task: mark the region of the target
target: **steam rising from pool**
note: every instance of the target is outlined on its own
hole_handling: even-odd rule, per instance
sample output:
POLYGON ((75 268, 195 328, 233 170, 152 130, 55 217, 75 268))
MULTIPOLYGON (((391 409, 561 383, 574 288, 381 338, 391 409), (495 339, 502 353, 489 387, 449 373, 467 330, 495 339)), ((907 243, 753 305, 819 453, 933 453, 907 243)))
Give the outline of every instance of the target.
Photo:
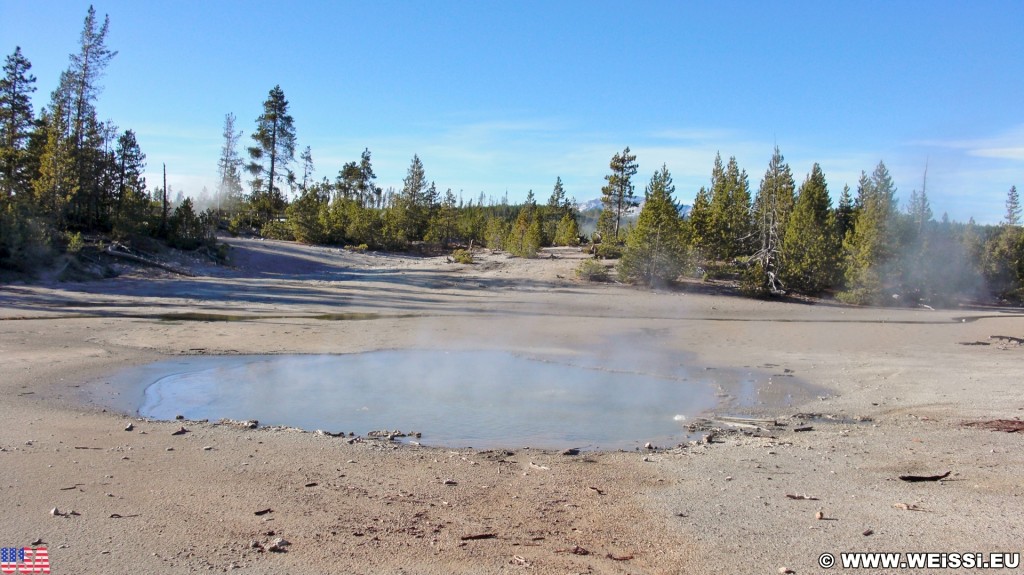
POLYGON ((180 414, 189 419, 258 419, 262 425, 282 425, 360 434, 382 429, 421 432, 423 444, 481 448, 514 447, 610 449, 631 448, 650 440, 659 444, 686 439, 683 419, 715 406, 715 390, 706 382, 688 381, 681 366, 675 374, 651 374, 586 367, 492 351, 457 352, 402 350, 326 356, 228 356, 175 360, 147 367, 152 383, 146 387, 139 413, 146 417, 169 420, 180 414))

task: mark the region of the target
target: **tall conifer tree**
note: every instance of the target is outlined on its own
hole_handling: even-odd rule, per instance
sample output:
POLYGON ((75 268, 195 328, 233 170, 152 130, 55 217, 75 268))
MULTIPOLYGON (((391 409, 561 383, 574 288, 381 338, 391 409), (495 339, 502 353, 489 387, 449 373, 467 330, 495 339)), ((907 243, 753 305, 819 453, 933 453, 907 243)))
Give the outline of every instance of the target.
POLYGON ((1004 217, 1004 224, 1011 226, 1018 226, 1021 222, 1021 205, 1018 190, 1017 192, 1016 186, 1011 186, 1008 192, 1006 202, 1006 214, 1004 217))
POLYGON ((669 170, 664 164, 652 177, 645 191, 645 201, 636 225, 627 238, 626 247, 618 267, 620 277, 627 281, 640 282, 652 286, 661 285, 676 279, 682 271, 686 260, 686 245, 677 203, 674 198, 675 187, 669 170))
POLYGON ((896 281, 896 258, 899 248, 898 217, 896 188, 884 163, 880 161, 870 177, 863 173, 859 184, 858 197, 862 206, 852 233, 844 244, 846 255, 846 279, 849 290, 843 294, 845 300, 855 303, 883 303, 883 289, 896 281))
POLYGON ((27 144, 33 125, 33 113, 31 101, 31 95, 36 89, 34 85, 37 78, 30 74, 31 64, 23 55, 20 47, 16 47, 14 52, 6 58, 3 68, 3 76, 0 80, 0 201, 6 200, 17 194, 26 194, 29 190, 30 174, 28 170, 27 144))
POLYGON ((739 168, 735 157, 731 157, 727 165, 723 167, 720 155, 716 155, 715 166, 713 170, 711 187, 710 256, 716 259, 729 260, 751 253, 753 234, 751 214, 751 199, 747 174, 739 168))
POLYGON ((253 204, 260 216, 260 223, 266 223, 283 210, 285 203, 284 196, 277 184, 287 180, 290 165, 295 161, 296 138, 293 118, 288 112, 289 104, 280 86, 276 85, 269 93, 263 105, 263 113, 256 119, 257 127, 251 137, 257 145, 248 148, 250 159, 247 169, 254 177, 252 182, 253 204))
POLYGON ((747 279, 746 288, 759 294, 783 292, 781 273, 783 265, 782 258, 782 246, 787 224, 794 205, 794 183, 791 171, 776 145, 768 168, 759 188, 753 207, 754 225, 757 242, 757 250, 754 255, 755 264, 751 267, 747 279))
POLYGON ((222 135, 223 142, 217 168, 219 179, 216 192, 218 210, 223 210, 232 215, 242 199, 243 189, 241 179, 241 173, 244 163, 238 152, 238 145, 243 133, 235 128, 236 116, 232 113, 227 113, 225 117, 222 135))
POLYGON ((630 178, 637 173, 636 155, 631 153, 628 146, 620 153, 615 154, 610 162, 611 173, 605 177, 607 183, 602 189, 602 199, 603 209, 598 222, 598 229, 602 234, 604 241, 610 240, 618 243, 622 218, 628 209, 636 205, 634 198, 634 187, 630 178))
POLYGON ((833 286, 837 276, 839 244, 835 219, 831 211, 831 202, 825 177, 819 165, 815 163, 810 173, 800 187, 792 214, 789 219, 782 246, 783 280, 788 288, 807 294, 815 294, 833 286))

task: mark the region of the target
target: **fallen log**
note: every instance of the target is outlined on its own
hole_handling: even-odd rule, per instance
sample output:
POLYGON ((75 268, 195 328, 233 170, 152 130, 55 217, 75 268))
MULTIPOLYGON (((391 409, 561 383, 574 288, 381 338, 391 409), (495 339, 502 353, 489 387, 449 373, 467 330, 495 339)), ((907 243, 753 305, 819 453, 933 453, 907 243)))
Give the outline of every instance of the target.
POLYGON ((946 478, 952 473, 948 471, 943 474, 939 475, 926 476, 906 475, 899 476, 899 479, 908 482, 919 482, 938 481, 946 478))
POLYGON ((195 277, 195 274, 177 267, 147 258, 129 253, 123 248, 120 250, 115 249, 115 244, 107 247, 104 253, 110 256, 136 262, 166 270, 179 275, 183 275, 189 277, 195 277))

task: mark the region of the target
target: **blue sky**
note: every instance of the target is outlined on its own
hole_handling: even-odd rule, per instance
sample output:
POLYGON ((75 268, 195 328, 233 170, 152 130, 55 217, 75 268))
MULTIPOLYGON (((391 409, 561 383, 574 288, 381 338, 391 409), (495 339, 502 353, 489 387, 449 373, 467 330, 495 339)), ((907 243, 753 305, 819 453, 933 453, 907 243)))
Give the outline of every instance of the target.
MULTIPOLYGON (((151 186, 165 161, 171 188, 191 194, 214 187, 224 114, 234 112, 246 144, 269 89, 279 83, 290 102, 300 147, 311 146, 318 177, 334 177, 343 164, 370 148, 380 185, 400 187, 413 154, 421 156, 429 179, 470 199, 481 194, 519 202, 531 188, 542 201, 560 175, 569 194, 582 201, 599 196, 611 156, 628 145, 638 156, 637 194, 663 162, 673 173, 679 199, 687 204, 709 179, 715 153, 736 157, 755 191, 777 143, 800 183, 815 161, 823 167, 833 198, 883 159, 894 176, 902 203, 917 188, 928 165, 927 189, 935 215, 994 224, 1002 218, 1008 187, 1024 183, 1024 1, 754 2, 390 2, 95 1, 97 13, 111 16, 108 46, 120 52, 107 69, 98 108, 101 117, 134 130, 147 157, 151 186)), ((37 76, 36 111, 45 104, 78 41, 89 2, 0 0, 0 48, 6 56, 19 44, 37 76)))

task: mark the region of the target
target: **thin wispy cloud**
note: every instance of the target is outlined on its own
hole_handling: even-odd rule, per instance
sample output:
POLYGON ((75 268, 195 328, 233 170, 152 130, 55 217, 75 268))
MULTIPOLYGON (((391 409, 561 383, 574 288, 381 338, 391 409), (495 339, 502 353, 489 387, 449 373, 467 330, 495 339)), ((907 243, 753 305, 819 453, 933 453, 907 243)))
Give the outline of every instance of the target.
POLYGON ((911 145, 961 151, 973 157, 1024 161, 1024 125, 1020 125, 1009 130, 986 137, 971 139, 950 139, 946 140, 936 139, 913 141, 911 145))

